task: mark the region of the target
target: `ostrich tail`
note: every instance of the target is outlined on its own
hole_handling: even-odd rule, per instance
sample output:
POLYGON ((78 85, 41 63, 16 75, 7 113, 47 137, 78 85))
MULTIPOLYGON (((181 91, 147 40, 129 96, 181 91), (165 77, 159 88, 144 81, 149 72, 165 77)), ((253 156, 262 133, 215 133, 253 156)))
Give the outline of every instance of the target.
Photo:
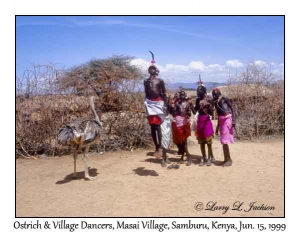
POLYGON ((101 123, 99 118, 96 112, 94 102, 94 96, 91 96, 90 99, 90 104, 94 117, 95 121, 101 126, 102 126, 102 123, 101 123))
POLYGON ((58 143, 62 145, 66 145, 73 140, 74 140, 75 136, 73 129, 69 126, 64 126, 66 127, 61 128, 58 133, 57 135, 57 139, 58 143))

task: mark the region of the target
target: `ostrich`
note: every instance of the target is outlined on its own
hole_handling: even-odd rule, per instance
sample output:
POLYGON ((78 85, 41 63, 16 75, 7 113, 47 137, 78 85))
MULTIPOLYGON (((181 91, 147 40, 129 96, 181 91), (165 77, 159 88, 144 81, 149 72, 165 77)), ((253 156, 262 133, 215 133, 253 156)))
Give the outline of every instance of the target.
POLYGON ((102 130, 102 124, 99 119, 99 118, 95 109, 94 100, 93 95, 90 99, 90 105, 95 119, 77 119, 66 125, 59 130, 57 137, 58 144, 66 146, 69 145, 73 147, 74 169, 73 178, 76 178, 76 164, 77 154, 83 146, 85 147, 83 159, 85 164, 85 180, 92 180, 96 178, 89 176, 88 165, 88 156, 89 146, 99 141, 102 130))

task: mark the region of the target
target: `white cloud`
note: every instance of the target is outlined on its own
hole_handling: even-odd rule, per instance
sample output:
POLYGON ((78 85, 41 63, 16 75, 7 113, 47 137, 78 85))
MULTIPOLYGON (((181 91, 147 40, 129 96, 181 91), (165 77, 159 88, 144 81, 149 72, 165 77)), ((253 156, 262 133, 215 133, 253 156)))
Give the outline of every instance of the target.
MULTIPOLYGON (((205 66, 203 62, 199 61, 193 61, 188 64, 189 65, 173 64, 166 64, 165 66, 159 65, 156 64, 158 68, 159 68, 161 72, 193 72, 195 71, 200 72, 205 70, 205 66)), ((134 58, 131 62, 132 65, 135 65, 146 71, 151 64, 151 63, 143 59, 139 58, 135 59, 134 58)))
POLYGON ((284 64, 282 63, 278 64, 275 65, 277 66, 272 66, 272 70, 271 70, 274 75, 281 78, 284 76, 284 64))
POLYGON ((217 64, 211 64, 213 65, 208 65, 206 68, 207 71, 212 72, 223 71, 224 70, 224 66, 217 64))
MULTIPOLYGON (((170 64, 160 65, 156 64, 160 70, 160 76, 168 82, 184 82, 191 83, 197 81, 200 73, 203 81, 206 82, 211 81, 222 82, 226 82, 229 78, 229 69, 235 69, 245 67, 245 66, 241 61, 237 60, 228 60, 223 64, 210 64, 206 65, 201 61, 192 61, 186 65, 182 64, 170 64)), ((258 66, 263 67, 269 68, 271 64, 272 64, 272 72, 276 75, 281 74, 283 69, 283 63, 279 64, 279 63, 267 63, 261 60, 257 60, 252 63, 258 66)), ((147 74, 147 70, 151 63, 150 62, 140 58, 132 60, 131 64, 139 66, 147 74)), ((239 69, 238 72, 243 70, 239 69)))
POLYGON ((244 66, 244 64, 238 60, 227 60, 229 61, 225 61, 227 62, 225 63, 227 67, 234 68, 239 68, 244 66))
POLYGON ((255 61, 254 60, 254 64, 259 67, 263 68, 268 66, 266 62, 259 60, 255 61))
POLYGON ((145 59, 138 58, 137 59, 133 59, 131 62, 131 65, 137 66, 138 67, 145 71, 147 70, 151 63, 144 60, 145 59))
POLYGON ((280 75, 281 73, 282 72, 278 69, 274 69, 276 70, 272 70, 272 73, 276 75, 280 75))
MULTIPOLYGON (((224 82, 224 77, 228 76, 228 71, 224 69, 225 65, 215 64, 211 64, 206 66, 202 61, 192 61, 186 65, 180 64, 170 64, 160 65, 156 64, 159 69, 160 69, 160 73, 161 77, 170 82, 196 82, 198 79, 200 73, 201 73, 203 81, 218 81, 218 78, 222 78, 224 82)), ((140 58, 131 60, 131 64, 139 67, 145 72, 146 72, 151 63, 150 62, 140 58)))
POLYGON ((282 63, 273 65, 271 62, 272 68, 271 66, 271 71, 276 74, 278 73, 282 73, 284 69, 284 64, 282 63))
POLYGON ((193 61, 189 63, 188 68, 192 70, 204 71, 205 67, 204 63, 200 61, 193 61))
POLYGON ((161 69, 161 71, 170 72, 187 72, 189 69, 189 67, 184 65, 171 64, 167 64, 166 66, 161 69))

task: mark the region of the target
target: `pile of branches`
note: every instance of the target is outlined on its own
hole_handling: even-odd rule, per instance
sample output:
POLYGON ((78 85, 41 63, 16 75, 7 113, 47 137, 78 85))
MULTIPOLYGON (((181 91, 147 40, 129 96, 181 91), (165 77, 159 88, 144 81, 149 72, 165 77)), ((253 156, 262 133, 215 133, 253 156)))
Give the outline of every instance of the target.
POLYGON ((69 152, 70 148, 62 148, 57 145, 56 140, 56 135, 59 129, 64 125, 77 118, 86 118, 90 119, 93 117, 89 103, 89 96, 96 96, 95 104, 96 108, 100 108, 103 112, 101 117, 104 127, 104 131, 101 142, 90 149, 98 151, 134 150, 138 148, 144 148, 151 145, 150 129, 147 123, 144 111, 144 97, 142 83, 142 78, 144 74, 136 67, 130 65, 130 58, 126 57, 112 57, 107 59, 94 60, 82 65, 68 70, 56 69, 54 65, 34 65, 32 69, 26 71, 21 79, 17 79, 16 116, 16 156, 29 157, 41 154, 52 155, 57 155, 69 152))
POLYGON ((126 150, 132 151, 138 148, 144 148, 148 147, 152 145, 152 141, 150 137, 150 128, 146 120, 146 115, 142 112, 123 111, 118 113, 107 113, 102 116, 102 120, 104 123, 106 135, 102 140, 102 144, 99 144, 100 150, 109 151, 117 151, 121 149, 126 150))
POLYGON ((284 81, 277 79, 275 75, 264 67, 255 66, 251 62, 245 71, 240 74, 234 81, 234 84, 229 85, 221 92, 223 94, 231 99, 236 112, 236 127, 238 134, 241 139, 250 139, 265 138, 270 136, 283 135, 284 133, 284 81))

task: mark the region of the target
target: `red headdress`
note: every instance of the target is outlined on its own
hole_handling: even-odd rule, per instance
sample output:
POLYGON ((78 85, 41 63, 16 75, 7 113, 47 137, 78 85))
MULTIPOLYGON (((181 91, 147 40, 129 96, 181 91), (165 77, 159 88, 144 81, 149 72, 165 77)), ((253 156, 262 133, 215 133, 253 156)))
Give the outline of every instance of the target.
POLYGON ((220 94, 221 94, 221 90, 219 88, 215 88, 214 87, 213 92, 220 94))

